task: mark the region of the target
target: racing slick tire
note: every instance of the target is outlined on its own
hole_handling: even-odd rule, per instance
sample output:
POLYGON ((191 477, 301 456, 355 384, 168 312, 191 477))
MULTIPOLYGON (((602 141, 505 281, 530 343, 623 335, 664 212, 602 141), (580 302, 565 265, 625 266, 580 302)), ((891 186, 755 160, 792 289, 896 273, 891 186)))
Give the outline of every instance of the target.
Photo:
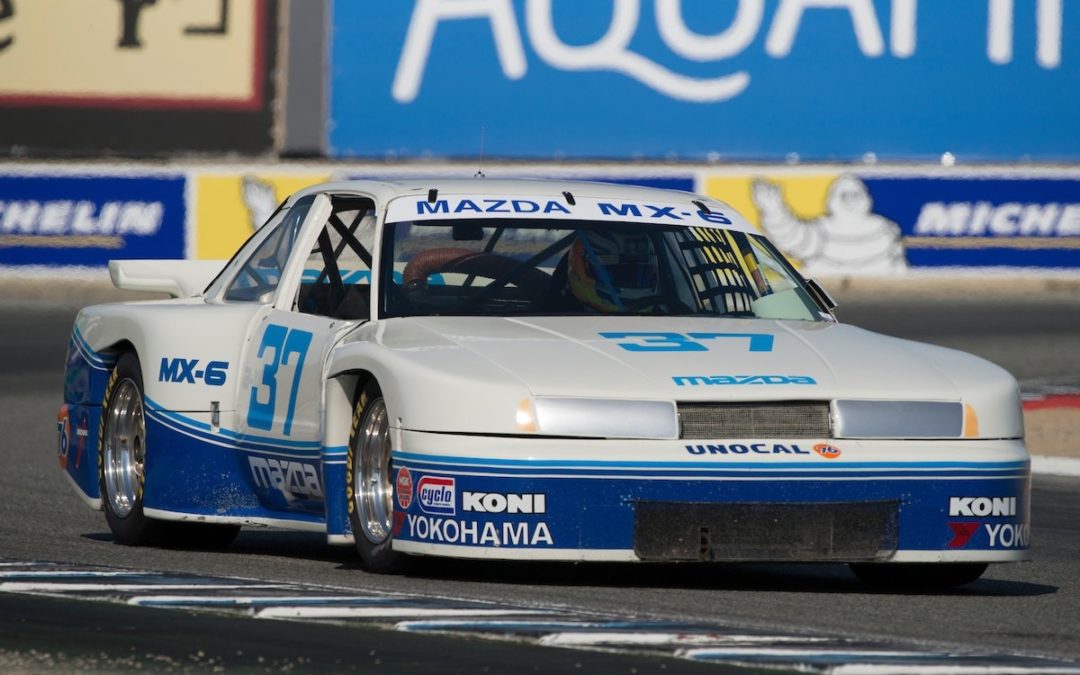
POLYGON ((987 569, 988 563, 854 563, 849 566, 858 579, 868 584, 885 588, 912 589, 944 589, 967 584, 976 581, 987 569))
POLYGON ((99 483, 103 509, 115 543, 126 545, 144 545, 161 543, 164 539, 166 523, 146 517, 143 510, 146 452, 146 434, 142 377, 140 362, 134 353, 126 352, 120 356, 109 378, 102 404, 102 419, 99 426, 98 461, 99 483))
POLYGON ((407 556, 392 550, 394 510, 394 483, 391 471, 391 441, 387 408, 377 382, 372 378, 365 384, 356 401, 349 441, 346 472, 346 492, 350 522, 355 542, 364 568, 372 573, 393 574, 404 572, 407 556))
POLYGON ((99 485, 103 509, 115 543, 126 545, 163 545, 201 549, 218 549, 227 547, 241 530, 237 525, 176 522, 153 519, 146 516, 143 507, 147 453, 143 387, 140 361, 134 353, 126 352, 120 356, 107 384, 102 406, 103 411, 98 448, 99 485))

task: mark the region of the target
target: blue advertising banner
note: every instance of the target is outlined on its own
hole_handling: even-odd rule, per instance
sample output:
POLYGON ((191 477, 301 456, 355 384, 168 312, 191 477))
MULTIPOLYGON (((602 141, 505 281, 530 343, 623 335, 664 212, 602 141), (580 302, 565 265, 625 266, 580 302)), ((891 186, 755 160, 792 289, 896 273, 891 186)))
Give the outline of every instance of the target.
POLYGON ((913 178, 902 179, 868 178, 864 181, 873 198, 874 212, 901 225, 908 263, 913 267, 1080 267, 1080 180, 1075 179, 913 178))
POLYGON ((935 177, 931 174, 896 175, 845 173, 817 173, 811 170, 794 173, 704 176, 700 190, 725 201, 743 213, 809 275, 902 274, 915 268, 1080 268, 1080 177, 1073 173, 1056 175, 1024 173, 935 177))
POLYGON ((186 212, 184 197, 186 178, 182 176, 38 175, 0 175, 0 265, 105 266, 110 259, 133 258, 179 259, 184 257, 186 212))
POLYGON ((797 154, 802 160, 856 159, 872 153, 879 159, 934 159, 948 152, 961 160, 1080 161, 1080 6, 1062 0, 937 2, 903 0, 612 0, 603 3, 542 0, 419 0, 414 3, 354 0, 332 4, 329 146, 333 157, 477 156, 483 131, 486 155, 507 158, 602 158, 781 159, 797 154))

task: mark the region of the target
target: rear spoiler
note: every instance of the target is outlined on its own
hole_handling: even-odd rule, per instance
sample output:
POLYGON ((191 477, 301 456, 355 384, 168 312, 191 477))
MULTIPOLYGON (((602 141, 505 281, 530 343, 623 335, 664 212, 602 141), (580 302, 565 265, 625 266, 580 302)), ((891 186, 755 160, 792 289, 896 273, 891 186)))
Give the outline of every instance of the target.
POLYGON ((145 291, 166 293, 175 298, 198 296, 228 261, 222 260, 111 260, 109 264, 109 271, 112 282, 118 288, 126 290, 145 291))

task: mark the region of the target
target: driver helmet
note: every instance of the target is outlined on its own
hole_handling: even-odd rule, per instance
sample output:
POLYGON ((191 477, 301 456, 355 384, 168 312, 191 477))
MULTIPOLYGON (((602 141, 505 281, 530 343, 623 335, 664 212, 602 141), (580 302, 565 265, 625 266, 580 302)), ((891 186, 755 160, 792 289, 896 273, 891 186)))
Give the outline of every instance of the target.
POLYGON ((597 231, 579 231, 569 253, 568 262, 568 279, 570 291, 577 300, 602 312, 622 312, 632 303, 660 294, 657 255, 652 243, 647 235, 641 232, 597 231))

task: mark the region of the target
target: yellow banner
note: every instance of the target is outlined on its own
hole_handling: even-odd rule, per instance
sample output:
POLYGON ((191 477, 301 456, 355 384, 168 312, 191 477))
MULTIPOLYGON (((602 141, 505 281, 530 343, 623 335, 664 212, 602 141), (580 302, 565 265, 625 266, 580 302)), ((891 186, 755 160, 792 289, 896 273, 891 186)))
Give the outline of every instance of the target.
POLYGON ((908 270, 905 242, 899 225, 874 211, 873 200, 865 183, 853 174, 789 174, 748 176, 710 176, 703 179, 706 194, 730 204, 767 235, 780 251, 809 276, 845 274, 898 274, 908 270))
MULTIPOLYGON (((820 217, 827 212, 827 196, 829 188, 838 174, 773 176, 709 176, 704 181, 705 194, 729 204, 760 228, 761 224, 761 212, 754 194, 754 186, 769 184, 776 186, 793 213, 801 218, 808 219, 820 217)), ((758 187, 759 199, 763 188, 758 187)))
POLYGON ((264 3, 260 0, 33 0, 11 2, 9 16, 0 18, 0 104, 53 105, 121 105, 127 107, 257 109, 262 105, 263 36, 264 3))
POLYGON ((267 220, 280 203, 293 193, 303 188, 330 180, 330 174, 287 175, 243 174, 220 175, 200 174, 193 180, 196 192, 194 256, 200 259, 229 259, 249 236, 267 220))

